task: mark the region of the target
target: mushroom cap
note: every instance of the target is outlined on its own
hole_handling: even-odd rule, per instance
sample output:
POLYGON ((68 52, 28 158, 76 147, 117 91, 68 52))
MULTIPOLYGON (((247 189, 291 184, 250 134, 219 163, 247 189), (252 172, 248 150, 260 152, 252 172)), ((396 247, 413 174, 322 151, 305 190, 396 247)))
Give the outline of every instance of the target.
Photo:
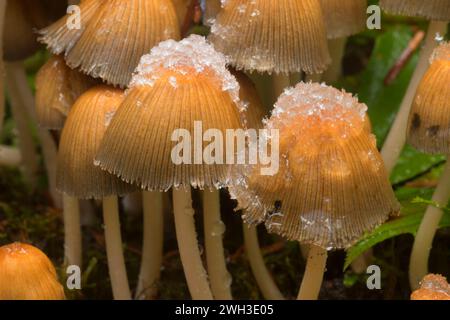
POLYGON ((431 64, 421 81, 417 90, 410 113, 408 125, 408 142, 417 149, 421 151, 433 154, 445 154, 450 155, 450 92, 449 88, 450 84, 450 43, 443 43, 435 49, 431 60, 431 64))
POLYGON ((446 0, 380 0, 380 4, 383 10, 389 13, 394 14, 410 16, 415 17, 421 17, 426 18, 430 20, 437 20, 448 21, 450 18, 450 1, 446 0))
POLYGON ((46 44, 51 52, 55 54, 64 53, 67 64, 72 68, 78 68, 83 72, 95 78, 100 78, 109 84, 122 87, 127 87, 133 72, 139 62, 140 57, 162 40, 179 38, 179 26, 174 6, 170 0, 111 0, 107 1, 97 0, 86 0, 80 6, 82 16, 81 20, 82 28, 78 30, 69 30, 66 26, 67 16, 61 19, 53 25, 41 31, 40 41, 46 44))
MULTIPOLYGON (((349 247, 365 233, 373 229, 399 210, 399 205, 394 195, 381 157, 377 149, 374 136, 367 132, 366 115, 367 107, 350 94, 336 89, 315 83, 300 83, 294 88, 287 89, 278 99, 271 117, 266 123, 266 129, 273 130, 279 133, 279 149, 280 159, 278 172, 271 176, 261 174, 262 165, 248 166, 236 179, 236 184, 229 187, 232 198, 237 199, 240 209, 244 209, 243 219, 252 224, 264 222, 269 231, 283 236, 288 239, 319 246, 328 249, 349 247)), ((276 145, 269 143, 269 150, 277 153, 276 145)), ((268 135, 274 136, 274 132, 269 132, 268 135)))
POLYGON ((12 1, 7 1, 5 18, 3 36, 4 60, 9 61, 13 61, 22 60, 30 56, 36 52, 39 46, 34 31, 34 29, 43 27, 63 15, 65 11, 65 6, 60 0, 16 0, 12 1))
MULTIPOLYGON (((186 130, 195 141, 194 122, 201 121, 203 132, 211 128, 218 129, 225 135, 225 129, 241 129, 241 113, 238 107, 239 97, 239 86, 235 79, 225 67, 226 61, 224 56, 214 50, 202 37, 193 35, 179 42, 169 40, 152 49, 151 54, 143 57, 124 100, 108 128, 96 158, 101 168, 120 177, 127 182, 139 185, 142 189, 153 190, 167 190, 173 187, 187 187, 210 188, 222 186, 228 182, 230 165, 218 164, 195 163, 193 157, 189 159, 191 163, 175 164, 171 156, 173 148, 179 143, 171 140, 175 130, 186 130)), ((210 144, 203 142, 203 147, 210 144)), ((192 150, 192 157, 196 151, 192 150)))
POLYGON ((321 0, 321 4, 323 12, 328 38, 332 39, 351 36, 360 32, 365 29, 367 16, 366 17, 367 0, 321 0))
POLYGON ((79 97, 71 109, 68 116, 62 132, 57 161, 57 188, 62 192, 74 197, 82 199, 99 198, 115 195, 122 195, 134 191, 134 187, 123 182, 94 165, 94 158, 107 127, 123 99, 124 94, 122 90, 116 89, 104 85, 100 85, 92 88, 79 97))
POLYGON ((423 279, 420 284, 421 285, 419 289, 415 291, 411 294, 411 300, 450 300, 450 286, 447 282, 446 278, 441 275, 435 274, 427 274, 423 279))
POLYGON ((230 58, 230 63, 239 70, 281 73, 285 74, 304 71, 308 73, 319 73, 325 70, 330 61, 322 12, 319 0, 280 0, 276 1, 270 0, 247 1, 243 0, 227 0, 212 26, 209 38, 216 48, 230 58))
POLYGON ((63 128, 66 117, 69 112, 70 108, 79 96, 95 84, 95 80, 79 72, 68 67, 65 62, 62 56, 53 56, 42 66, 36 76, 36 114, 39 125, 45 128, 59 130, 63 128))
POLYGON ((251 128, 259 129, 263 127, 263 119, 266 115, 266 111, 259 96, 256 88, 254 84, 250 78, 242 72, 234 70, 231 70, 231 72, 236 79, 239 84, 240 89, 239 92, 240 99, 242 103, 246 104, 245 116, 246 122, 247 120, 246 127, 251 128))
POLYGON ((63 287, 58 281, 56 271, 52 263, 42 251, 35 247, 27 244, 18 243, 14 243, 0 247, 0 300, 64 300, 65 298, 63 287))

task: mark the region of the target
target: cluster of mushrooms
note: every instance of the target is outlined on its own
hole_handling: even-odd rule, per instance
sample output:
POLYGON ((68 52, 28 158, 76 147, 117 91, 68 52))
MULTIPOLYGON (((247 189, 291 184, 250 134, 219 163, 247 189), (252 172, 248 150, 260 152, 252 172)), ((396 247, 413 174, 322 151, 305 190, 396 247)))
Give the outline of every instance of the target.
MULTIPOLYGON (((263 223, 269 232, 299 243, 308 260, 297 299, 318 299, 328 251, 348 248, 364 235, 401 211, 388 178, 406 141, 418 149, 429 153, 450 154, 450 44, 436 40, 436 33, 444 35, 450 15, 450 1, 428 0, 381 0, 381 7, 389 13, 430 19, 428 35, 417 68, 385 145, 379 153, 367 113, 367 107, 351 94, 331 86, 339 77, 347 37, 362 31, 366 25, 367 0, 207 0, 202 2, 203 22, 211 31, 208 37, 185 34, 186 16, 196 1, 184 0, 82 0, 79 4, 80 28, 68 28, 69 13, 50 25, 62 1, 1 0, 0 14, 5 26, 3 44, 7 88, 20 138, 20 151, 1 146, 0 159, 1 164, 21 164, 30 183, 35 183, 36 155, 27 123, 33 118, 39 125, 38 134, 42 145, 53 201, 64 210, 65 264, 83 267, 80 204, 89 199, 101 201, 110 280, 115 299, 152 299, 156 297, 163 255, 163 216, 168 207, 173 213, 179 252, 192 299, 232 299, 232 276, 228 271, 222 240, 226 228, 221 218, 219 191, 227 188, 242 215, 245 246, 254 276, 264 297, 268 299, 285 299, 266 267, 259 247, 256 226, 263 223), (262 164, 241 165, 198 162, 175 164, 171 156, 174 145, 172 134, 176 129, 186 129, 192 136, 199 120, 204 129, 266 129, 279 131, 279 171, 272 175, 261 175, 262 164), (142 193, 143 231, 142 261, 137 288, 130 288, 124 257, 119 216, 119 199, 142 193), (22 60, 36 49, 33 29, 39 29, 37 37, 53 55, 37 74, 35 101, 26 81, 22 60), (192 188, 201 190, 206 261, 199 250, 191 192, 192 188), (13 30, 19 19, 9 22, 12 11, 21 16, 23 30, 13 30), (27 34, 20 44, 6 36, 14 32, 27 34), (41 19, 31 20, 23 14, 34 11, 41 19), (43 29, 42 19, 50 24, 43 29)), ((57 278, 53 265, 41 251, 29 245, 17 243, 0 247, 0 299, 65 299, 64 291, 57 278)), ((417 234, 411 258, 410 276, 412 289, 418 289, 421 280, 428 272, 428 253, 443 211, 430 205, 417 234)), ((432 200, 446 206, 450 196, 450 165, 449 161, 432 200)), ((448 285, 444 279, 424 281, 420 290, 437 290, 449 299, 448 285)))

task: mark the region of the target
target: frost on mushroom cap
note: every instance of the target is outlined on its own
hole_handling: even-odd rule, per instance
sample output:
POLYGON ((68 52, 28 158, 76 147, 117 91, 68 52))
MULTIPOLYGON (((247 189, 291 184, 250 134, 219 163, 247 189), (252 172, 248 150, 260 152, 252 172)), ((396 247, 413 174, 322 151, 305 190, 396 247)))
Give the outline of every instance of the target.
MULTIPOLYGON (((225 135, 228 129, 238 129, 243 127, 245 105, 239 101, 239 84, 226 68, 226 59, 200 36, 193 35, 178 42, 169 40, 161 43, 151 51, 150 55, 144 56, 134 75, 124 100, 114 117, 106 133, 96 158, 98 164, 103 169, 118 176, 126 182, 133 183, 146 190, 167 190, 173 187, 184 187, 211 188, 220 187, 228 183, 230 176, 230 164, 207 163, 203 160, 195 162, 193 158, 194 148, 188 161, 177 163, 172 159, 172 151, 179 143, 173 141, 172 134, 188 133, 193 140, 195 136, 195 122, 200 121, 204 133, 209 129, 217 129, 225 135)), ((203 148, 210 144, 204 143, 203 148)))
POLYGON ((197 35, 192 35, 178 42, 174 40, 167 40, 152 48, 151 53, 143 56, 137 68, 129 85, 129 88, 145 85, 153 87, 156 81, 164 76, 168 72, 176 73, 174 77, 170 79, 172 86, 176 87, 176 74, 183 76, 187 75, 206 74, 210 75, 213 81, 219 81, 223 91, 228 92, 232 100, 242 108, 246 107, 240 103, 239 94, 239 85, 234 76, 230 73, 226 67, 227 60, 224 55, 216 51, 212 45, 208 43, 204 37, 197 35))
POLYGON ((443 43, 432 53, 431 64, 421 81, 417 89, 410 113, 408 124, 408 142, 417 149, 423 152, 434 154, 450 154, 450 128, 448 124, 450 123, 450 92, 449 88, 450 80, 450 50, 449 43, 443 43))
POLYGON ((446 278, 441 275, 435 274, 427 274, 423 279, 420 284, 420 288, 411 294, 411 300, 450 300, 450 286, 447 281, 446 278))
POLYGON ((90 87, 94 85, 95 80, 75 70, 69 68, 65 63, 64 59, 60 56, 52 56, 41 68, 36 76, 36 113, 38 122, 40 126, 49 129, 62 129, 66 117, 75 100, 90 87))
POLYGON ((122 101, 124 94, 122 90, 102 85, 92 88, 79 97, 71 109, 62 132, 57 161, 57 189, 73 197, 84 199, 99 198, 115 195, 121 195, 135 191, 134 187, 126 184, 119 179, 103 171, 94 164, 94 158, 104 134, 115 112, 122 101))
POLYGON ((319 0, 304 0, 300 1, 294 0, 227 0, 224 4, 211 28, 211 33, 209 38, 217 50, 223 53, 230 58, 230 63, 239 70, 281 73, 285 74, 304 71, 308 73, 319 73, 325 69, 330 62, 326 37, 326 32, 319 0))
POLYGON ((381 0, 380 3, 382 9, 389 13, 410 16, 418 17, 422 17, 433 20, 439 20, 446 21, 450 19, 450 1, 446 0, 381 0))
MULTIPOLYGON (((327 86, 313 83, 300 83, 294 88, 287 89, 277 102, 271 118, 266 122, 266 129, 279 130, 279 171, 272 176, 260 175, 263 165, 249 166, 236 177, 236 184, 230 187, 230 192, 238 201, 240 209, 244 209, 243 218, 249 223, 257 223, 264 222, 269 231, 300 242, 314 244, 328 249, 349 247, 366 232, 370 231, 387 219, 389 215, 397 213, 399 209, 373 135, 367 133, 366 114, 366 107, 349 94, 327 86)), ((270 142, 274 132, 270 132, 266 139, 270 142)), ((270 151, 275 146, 270 143, 270 151)))
POLYGON ((58 281, 56 271, 52 263, 42 251, 37 248, 27 244, 18 243, 14 243, 0 247, 0 300, 65 300, 64 289, 58 281))
POLYGON ((328 38, 333 39, 353 35, 362 31, 366 26, 366 18, 367 0, 321 0, 321 3, 324 15, 324 19, 326 26, 328 38))
POLYGON ((138 64, 142 55, 146 53, 155 45, 161 41, 172 38, 179 39, 179 25, 174 6, 171 0, 110 0, 106 1, 100 0, 86 0, 81 5, 80 9, 83 14, 81 19, 82 29, 74 31, 68 29, 66 24, 67 16, 41 32, 41 42, 45 43, 54 54, 64 53, 67 64, 72 68, 78 68, 83 72, 95 78, 102 78, 106 83, 125 88, 130 81, 132 73, 138 64))

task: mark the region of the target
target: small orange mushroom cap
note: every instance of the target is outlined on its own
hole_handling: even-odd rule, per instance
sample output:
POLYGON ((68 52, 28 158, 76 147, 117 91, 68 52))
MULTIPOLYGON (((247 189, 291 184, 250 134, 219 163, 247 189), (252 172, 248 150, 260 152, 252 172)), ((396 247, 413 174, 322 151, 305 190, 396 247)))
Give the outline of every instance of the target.
POLYGON ((420 151, 427 152, 433 154, 450 154, 450 51, 450 43, 444 42, 436 48, 431 57, 431 64, 418 86, 411 110, 408 125, 408 142, 420 151))
POLYGON ((35 247, 27 244, 19 243, 14 243, 0 247, 0 300, 65 300, 64 290, 58 280, 55 268, 47 256, 42 251, 35 247))
POLYGON ((139 185, 142 189, 153 190, 166 190, 172 187, 184 187, 213 188, 228 183, 230 164, 219 164, 195 163, 193 147, 189 161, 177 164, 172 160, 172 151, 178 143, 172 140, 173 134, 179 130, 187 130, 193 142, 195 135, 195 121, 201 122, 203 133, 209 129, 217 129, 225 134, 226 130, 242 128, 241 118, 245 106, 241 105, 239 98, 239 85, 236 80, 226 68, 226 58, 216 51, 204 38, 197 35, 193 35, 178 42, 171 40, 166 41, 153 48, 150 54, 143 57, 132 80, 125 98, 106 133, 96 158, 101 168, 120 177, 127 182, 139 185))
POLYGON ((239 70, 286 74, 296 72, 319 73, 323 71, 330 62, 330 58, 326 38, 326 32, 319 0, 304 0, 300 1, 294 0, 259 0, 255 1, 239 0, 227 0, 218 14, 214 23, 211 28, 211 34, 209 38, 217 50, 230 57, 230 63, 239 70))
POLYGON ((433 20, 439 20, 446 21, 450 19, 450 1, 446 0, 380 0, 380 4, 383 9, 384 10, 389 13, 417 17, 421 17, 433 20))
POLYGON ((450 300, 450 286, 447 281, 442 275, 430 274, 424 277, 420 284, 420 288, 411 294, 411 300, 450 300))
POLYGON ((62 129, 67 115, 71 107, 77 98, 88 89, 94 85, 95 81, 87 76, 75 70, 69 68, 65 63, 63 57, 59 56, 52 56, 41 68, 36 76, 36 112, 39 125, 48 129, 62 129))
MULTIPOLYGON (((280 155, 279 170, 275 175, 261 175, 262 165, 250 166, 236 178, 237 183, 229 188, 232 196, 238 200, 239 208, 244 209, 243 219, 252 224, 264 222, 269 231, 279 234, 289 239, 320 246, 327 249, 348 247, 363 235, 385 221, 390 215, 398 212, 400 206, 396 200, 374 138, 367 130, 366 106, 358 102, 351 94, 318 83, 300 83, 294 88, 289 88, 281 95, 276 104, 271 117, 266 124, 266 129, 278 131, 279 139, 278 151, 280 155)), ((276 152, 276 146, 271 139, 267 139, 271 152, 276 152)))
POLYGON ((61 19, 53 25, 41 31, 40 41, 46 44, 52 53, 57 54, 64 53, 67 64, 72 68, 78 68, 83 72, 95 78, 100 78, 109 84, 126 88, 130 80, 133 72, 139 62, 140 57, 161 41, 172 38, 179 39, 179 25, 174 6, 171 0, 111 0, 107 1, 99 0, 87 0, 80 4, 81 15, 81 30, 68 29, 66 25, 67 17, 61 19))
POLYGON ((113 116, 123 99, 124 91, 103 85, 92 88, 79 97, 71 109, 68 116, 62 132, 57 162, 57 189, 71 196, 82 199, 99 198, 115 195, 122 195, 134 191, 135 188, 123 182, 118 178, 103 171, 94 164, 94 158, 104 134, 113 116))

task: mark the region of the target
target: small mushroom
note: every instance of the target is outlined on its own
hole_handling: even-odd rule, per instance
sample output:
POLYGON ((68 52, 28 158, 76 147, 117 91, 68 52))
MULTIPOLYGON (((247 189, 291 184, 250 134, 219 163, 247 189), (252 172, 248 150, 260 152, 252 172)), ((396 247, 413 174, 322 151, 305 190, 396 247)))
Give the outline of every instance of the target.
POLYGON ((58 155, 57 176, 57 188, 64 193, 64 216, 66 243, 66 255, 69 264, 78 264, 81 268, 81 241, 78 204, 78 199, 101 199, 103 203, 103 211, 105 235, 108 263, 114 299, 131 299, 122 247, 117 196, 132 192, 135 188, 123 182, 118 178, 103 171, 94 165, 94 158, 104 134, 112 118, 123 98, 123 91, 102 85, 92 88, 79 97, 70 110, 62 132, 58 155))
POLYGON ((420 283, 420 288, 414 291, 411 295, 411 300, 450 300, 450 286, 447 281, 446 278, 441 275, 433 274, 427 274, 420 283))
POLYGON ((425 1, 419 0, 381 0, 380 4, 383 9, 390 13, 416 17, 422 17, 430 20, 424 46, 422 48, 419 60, 406 93, 401 104, 400 108, 388 134, 381 151, 388 173, 393 170, 402 151, 406 141, 408 118, 417 88, 428 67, 428 62, 433 50, 438 44, 437 38, 444 35, 447 31, 447 21, 450 20, 450 1, 440 0, 429 0, 425 1))
MULTIPOLYGON (((419 150, 433 154, 445 154, 448 158, 441 177, 431 200, 442 206, 446 206, 450 198, 450 104, 450 43, 442 43, 433 53, 430 65, 418 87, 411 110, 408 127, 408 142, 419 150)), ((430 205, 426 211, 416 235, 410 259, 410 284, 413 289, 417 288, 419 282, 428 272, 428 261, 433 239, 443 214, 442 210, 430 205)))
MULTIPOLYGON (((217 129, 224 133, 229 129, 242 128, 239 105, 239 86, 235 79, 225 67, 227 60, 200 36, 193 35, 179 42, 168 40, 153 48, 150 54, 143 57, 130 84, 125 98, 106 133, 96 158, 101 168, 148 191, 166 191, 172 188, 176 231, 180 254, 191 295, 195 299, 212 299, 212 294, 201 259, 197 241, 191 199, 191 187, 210 190, 204 193, 204 202, 213 207, 214 212, 204 211, 205 215, 212 214, 217 218, 217 209, 218 189, 229 182, 231 165, 223 163, 207 163, 198 157, 206 145, 201 144, 192 146, 189 139, 185 140, 189 145, 173 157, 173 149, 179 144, 172 139, 174 135, 181 140, 181 133, 197 140, 195 131, 199 124, 204 132, 211 128, 217 129)), ((230 281, 225 266, 225 261, 216 261, 215 273, 210 275, 214 294, 225 298, 230 297, 230 281), (221 272, 220 278, 215 276, 221 272)), ((215 221, 217 225, 216 233, 220 241, 223 233, 223 224, 219 219, 215 221)))
POLYGON ((63 286, 59 283, 55 268, 50 260, 42 251, 35 247, 27 244, 19 243, 14 243, 0 247, 0 300, 64 300, 65 296, 63 286))
POLYGON ((327 250, 347 248, 356 242, 365 232, 369 232, 382 223, 392 214, 399 212, 399 206, 390 184, 381 158, 377 150, 374 136, 367 132, 366 115, 367 107, 349 94, 327 86, 314 83, 300 83, 294 88, 287 89, 278 99, 271 117, 267 122, 266 129, 278 131, 279 137, 279 146, 269 140, 272 152, 277 152, 278 146, 280 155, 279 171, 273 175, 261 175, 261 164, 247 168, 238 179, 241 183, 230 187, 231 195, 238 200, 239 205, 244 211, 244 219, 251 224, 264 222, 268 231, 310 246, 309 255, 305 273, 299 295, 299 299, 317 299, 326 261, 327 250))
POLYGON ((95 81, 75 70, 69 68, 65 63, 63 57, 59 56, 52 56, 41 68, 36 76, 36 94, 35 98, 36 112, 38 123, 43 128, 59 130, 63 128, 66 117, 71 107, 78 97, 88 89, 94 85, 95 81))
POLYGON ((68 66, 74 69, 78 69, 90 76, 103 79, 107 83, 124 88, 129 82, 132 74, 139 62, 140 57, 162 40, 179 38, 179 26, 174 6, 170 0, 112 0, 108 1, 96 0, 86 0, 79 5, 82 13, 80 30, 72 30, 66 27, 67 17, 62 18, 54 24, 40 31, 41 36, 40 41, 46 44, 51 52, 56 55, 64 54, 68 66))

